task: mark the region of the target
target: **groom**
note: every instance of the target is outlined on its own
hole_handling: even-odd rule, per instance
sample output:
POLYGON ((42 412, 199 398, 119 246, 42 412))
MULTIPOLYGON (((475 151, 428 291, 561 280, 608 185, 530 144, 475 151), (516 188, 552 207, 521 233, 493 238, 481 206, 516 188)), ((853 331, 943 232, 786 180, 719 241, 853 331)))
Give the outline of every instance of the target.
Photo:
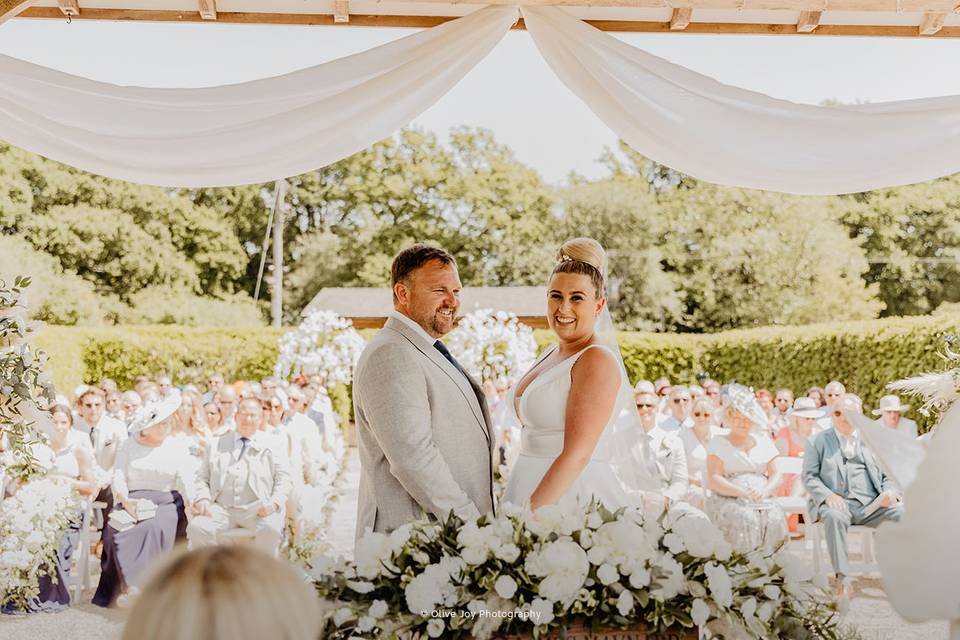
POLYGON ((492 484, 493 443, 485 399, 477 383, 468 376, 439 339, 454 328, 461 286, 454 258, 443 249, 417 244, 400 252, 392 262, 392 279, 394 309, 383 328, 366 347, 356 367, 353 396, 361 470, 356 537, 362 536, 367 529, 384 533, 421 517, 443 518, 451 511, 464 519, 494 512, 492 484))

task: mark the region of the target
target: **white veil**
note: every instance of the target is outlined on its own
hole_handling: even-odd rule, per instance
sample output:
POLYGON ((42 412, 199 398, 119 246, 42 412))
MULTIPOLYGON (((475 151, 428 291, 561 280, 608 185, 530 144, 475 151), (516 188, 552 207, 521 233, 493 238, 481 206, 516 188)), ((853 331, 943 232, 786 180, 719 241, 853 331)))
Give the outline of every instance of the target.
POLYGON ((610 349, 615 356, 621 375, 621 382, 614 410, 620 412, 613 424, 613 464, 614 470, 627 492, 634 495, 650 486, 650 479, 645 477, 645 469, 639 456, 643 446, 643 441, 640 436, 644 433, 636 407, 633 391, 620 349, 614 324, 608 308, 605 304, 595 326, 595 334, 599 343, 610 349))

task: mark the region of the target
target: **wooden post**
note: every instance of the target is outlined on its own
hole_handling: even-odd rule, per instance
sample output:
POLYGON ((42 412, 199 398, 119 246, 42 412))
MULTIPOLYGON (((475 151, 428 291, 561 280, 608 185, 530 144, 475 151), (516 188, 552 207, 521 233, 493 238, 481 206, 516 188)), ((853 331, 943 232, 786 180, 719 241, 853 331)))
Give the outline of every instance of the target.
POLYGON ((271 301, 271 312, 272 326, 276 328, 280 327, 282 323, 283 267, 284 212, 285 206, 285 198, 288 185, 285 180, 278 180, 275 184, 275 200, 273 222, 273 283, 271 301))

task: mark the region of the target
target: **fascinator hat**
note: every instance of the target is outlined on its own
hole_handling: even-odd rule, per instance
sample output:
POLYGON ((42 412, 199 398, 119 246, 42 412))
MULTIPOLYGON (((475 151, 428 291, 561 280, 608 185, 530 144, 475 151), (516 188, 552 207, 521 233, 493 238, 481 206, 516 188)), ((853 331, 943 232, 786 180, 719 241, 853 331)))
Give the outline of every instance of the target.
POLYGON ((129 433, 132 435, 143 431, 164 421, 176 413, 180 406, 182 401, 179 391, 174 391, 166 397, 156 401, 148 402, 138 409, 134 416, 129 428, 129 433))
POLYGON ((732 383, 727 386, 726 394, 724 398, 725 402, 726 411, 733 409, 745 416, 753 423, 755 429, 764 429, 768 427, 768 420, 766 415, 757 400, 752 390, 742 384, 732 383))

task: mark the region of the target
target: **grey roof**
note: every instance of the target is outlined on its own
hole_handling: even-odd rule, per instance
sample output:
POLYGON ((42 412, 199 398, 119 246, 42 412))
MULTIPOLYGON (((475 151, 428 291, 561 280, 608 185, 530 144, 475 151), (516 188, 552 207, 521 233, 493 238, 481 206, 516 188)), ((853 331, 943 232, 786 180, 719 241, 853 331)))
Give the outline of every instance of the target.
MULTIPOLYGON (((461 315, 482 308, 511 312, 520 317, 536 317, 545 316, 546 308, 546 287, 525 286, 523 287, 465 287, 461 295, 461 315)), ((393 308, 391 290, 387 288, 344 287, 344 288, 323 288, 304 309, 305 314, 318 309, 334 311, 340 316, 348 318, 385 318, 393 308)))

